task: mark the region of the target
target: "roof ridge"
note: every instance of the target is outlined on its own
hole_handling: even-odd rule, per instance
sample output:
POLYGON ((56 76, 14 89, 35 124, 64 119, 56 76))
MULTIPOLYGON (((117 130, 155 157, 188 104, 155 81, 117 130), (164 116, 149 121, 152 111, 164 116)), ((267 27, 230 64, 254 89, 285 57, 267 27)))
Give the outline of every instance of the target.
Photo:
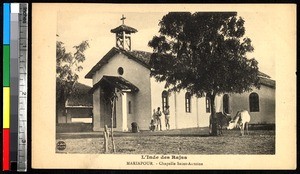
POLYGON ((140 50, 133 50, 129 52, 131 52, 136 51, 148 53, 152 54, 152 52, 140 50))

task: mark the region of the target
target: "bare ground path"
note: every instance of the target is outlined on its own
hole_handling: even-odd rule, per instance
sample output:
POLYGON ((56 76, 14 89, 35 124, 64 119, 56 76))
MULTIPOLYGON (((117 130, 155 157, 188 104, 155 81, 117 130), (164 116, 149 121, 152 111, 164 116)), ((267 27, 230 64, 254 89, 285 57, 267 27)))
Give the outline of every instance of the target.
MULTIPOLYGON (((208 128, 191 128, 189 129, 185 129, 154 132, 146 131, 142 131, 138 133, 132 133, 116 132, 114 133, 116 148, 118 154, 275 154, 275 130, 251 130, 250 135, 240 136, 238 130, 223 130, 223 136, 213 137, 208 135, 208 128)), ((103 132, 90 132, 88 133, 63 133, 57 134, 57 141, 64 141, 66 144, 66 149, 61 151, 57 150, 57 153, 73 153, 92 154, 103 153, 103 132)))

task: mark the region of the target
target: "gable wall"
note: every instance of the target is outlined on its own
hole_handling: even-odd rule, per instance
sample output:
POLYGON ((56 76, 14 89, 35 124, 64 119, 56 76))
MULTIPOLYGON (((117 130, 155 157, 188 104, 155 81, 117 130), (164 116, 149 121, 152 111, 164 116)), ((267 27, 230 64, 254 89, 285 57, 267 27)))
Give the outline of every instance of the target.
MULTIPOLYGON (((127 80, 139 88, 138 92, 131 95, 136 99, 132 103, 134 110, 134 114, 128 115, 128 125, 129 130, 131 127, 131 121, 134 120, 137 122, 141 129, 147 129, 149 124, 149 119, 151 115, 151 108, 150 85, 150 70, 138 63, 133 60, 122 54, 116 54, 110 59, 106 65, 105 65, 99 70, 96 73, 93 77, 93 84, 97 83, 104 75, 111 76, 120 76, 118 72, 118 68, 121 67, 124 69, 124 73, 121 77, 127 80)), ((117 118, 122 118, 121 112, 117 114, 117 118)), ((116 127, 122 126, 120 122, 116 127)), ((131 97, 126 97, 128 101, 131 97)))

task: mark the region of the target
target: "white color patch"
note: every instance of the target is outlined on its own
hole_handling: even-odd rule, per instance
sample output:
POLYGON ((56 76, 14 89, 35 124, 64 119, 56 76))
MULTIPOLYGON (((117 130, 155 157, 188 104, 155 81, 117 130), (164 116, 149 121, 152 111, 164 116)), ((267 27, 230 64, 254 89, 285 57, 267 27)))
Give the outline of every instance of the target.
POLYGON ((19 13, 19 3, 11 3, 11 13, 19 13))

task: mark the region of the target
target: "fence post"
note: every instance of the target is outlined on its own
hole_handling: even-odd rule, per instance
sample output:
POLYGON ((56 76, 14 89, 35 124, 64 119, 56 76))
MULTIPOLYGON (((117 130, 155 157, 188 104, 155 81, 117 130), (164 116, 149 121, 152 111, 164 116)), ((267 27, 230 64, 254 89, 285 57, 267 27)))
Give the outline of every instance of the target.
POLYGON ((109 133, 107 125, 105 125, 103 135, 104 133, 104 152, 107 153, 108 151, 108 147, 109 133))

